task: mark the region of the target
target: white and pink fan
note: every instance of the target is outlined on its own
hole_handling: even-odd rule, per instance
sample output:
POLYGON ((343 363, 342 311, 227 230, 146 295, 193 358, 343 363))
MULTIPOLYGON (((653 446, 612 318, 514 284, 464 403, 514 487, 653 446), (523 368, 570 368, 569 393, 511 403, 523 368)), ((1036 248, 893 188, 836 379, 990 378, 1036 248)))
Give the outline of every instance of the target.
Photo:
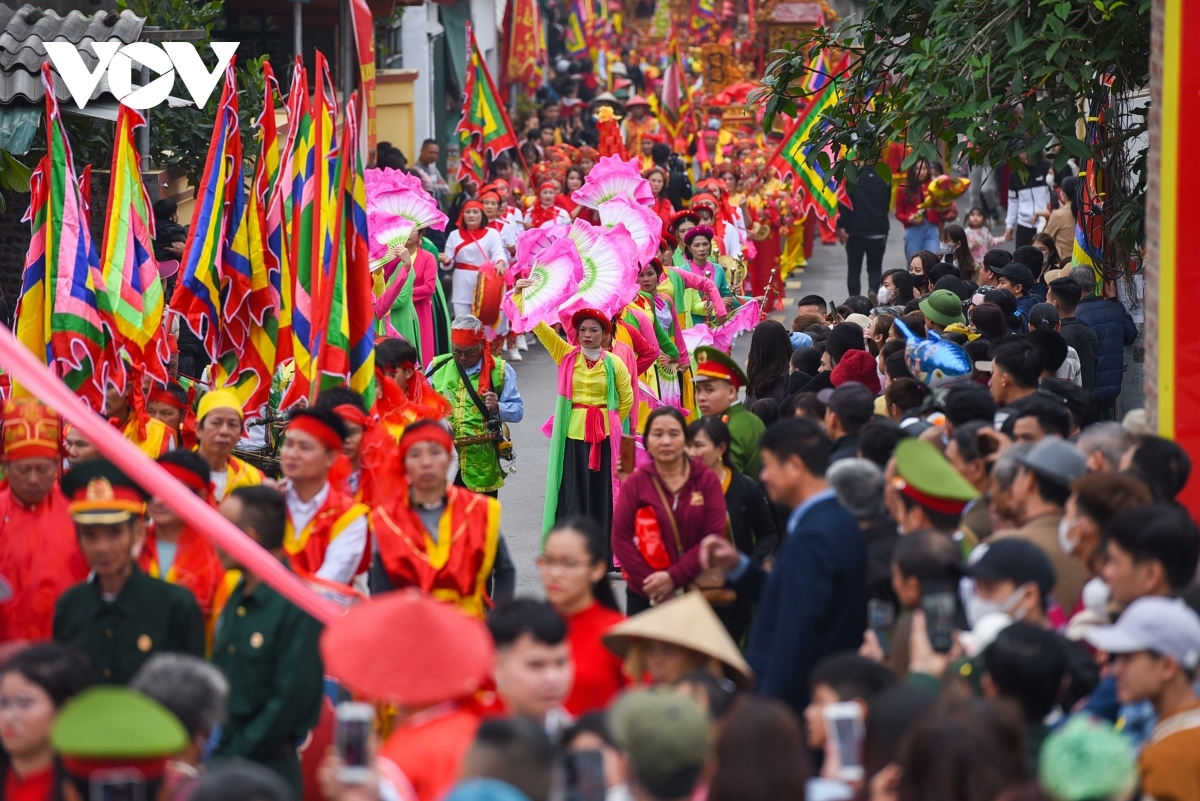
POLYGON ((389 250, 403 247, 412 231, 417 228, 431 227, 441 230, 448 221, 448 217, 440 211, 437 204, 429 194, 422 189, 415 190, 408 189, 390 189, 377 192, 368 201, 368 228, 371 238, 389 250))
POLYGON ((602 224, 609 229, 622 223, 633 239, 638 249, 638 264, 643 267, 656 257, 660 247, 663 222, 661 217, 649 207, 632 201, 622 195, 600 203, 598 211, 602 224))
POLYGON ((712 332, 712 345, 725 353, 729 353, 737 335, 743 332, 752 330, 759 324, 761 316, 761 309, 758 300, 750 300, 735 311, 726 322, 712 332))
POLYGON ((592 209, 599 209, 601 204, 616 197, 625 197, 636 203, 650 205, 654 202, 653 192, 647 180, 642 177, 635 163, 614 155, 601 158, 587 175, 584 185, 573 192, 571 196, 574 201, 592 209))
POLYGON ((562 238, 537 253, 530 262, 528 276, 534 283, 523 291, 521 308, 515 303, 511 293, 506 294, 501 303, 501 309, 507 316, 513 331, 519 333, 530 331, 540 322, 551 324, 557 321, 557 312, 560 305, 573 294, 574 289, 583 277, 584 267, 574 241, 568 238, 562 238))
POLYGON ((621 223, 612 228, 604 228, 577 219, 571 227, 568 239, 576 244, 583 267, 583 276, 574 295, 560 307, 560 311, 569 313, 582 308, 594 308, 611 315, 623 308, 637 295, 637 245, 621 223))
POLYGON ((570 229, 570 225, 554 225, 541 228, 534 228, 525 230, 518 234, 517 239, 514 267, 514 277, 518 279, 527 276, 528 270, 537 254, 555 242, 566 237, 570 229))

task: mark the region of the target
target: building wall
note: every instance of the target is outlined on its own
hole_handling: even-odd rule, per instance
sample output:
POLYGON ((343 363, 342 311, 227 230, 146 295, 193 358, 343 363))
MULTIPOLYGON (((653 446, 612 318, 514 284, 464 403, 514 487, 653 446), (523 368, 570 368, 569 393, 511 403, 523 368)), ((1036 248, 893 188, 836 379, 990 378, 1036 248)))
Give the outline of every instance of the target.
POLYGON ((416 138, 416 126, 415 99, 417 86, 420 82, 418 71, 399 68, 399 70, 380 70, 377 74, 377 87, 376 91, 378 136, 380 141, 387 141, 399 149, 412 161, 417 157, 417 145, 421 140, 416 138))

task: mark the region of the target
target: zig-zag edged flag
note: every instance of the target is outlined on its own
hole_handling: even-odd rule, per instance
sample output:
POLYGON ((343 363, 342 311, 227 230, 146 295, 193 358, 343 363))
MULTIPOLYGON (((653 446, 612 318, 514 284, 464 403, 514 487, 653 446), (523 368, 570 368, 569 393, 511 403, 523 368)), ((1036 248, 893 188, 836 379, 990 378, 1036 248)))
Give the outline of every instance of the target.
POLYGON ((164 289, 153 251, 154 223, 149 197, 141 177, 140 160, 135 140, 135 130, 146 125, 144 116, 137 110, 121 104, 118 112, 105 226, 100 264, 104 287, 98 288, 97 299, 100 312, 112 319, 118 342, 130 356, 134 376, 146 375, 163 386, 170 380, 165 365, 170 356, 163 323, 165 299, 164 289))
POLYGON ((789 173, 794 175, 805 191, 806 197, 802 203, 804 207, 813 209, 818 217, 828 221, 836 219, 841 192, 832 175, 826 176, 817 164, 809 162, 807 157, 813 146, 809 142, 820 121, 822 114, 838 102, 837 82, 829 82, 800 115, 775 152, 768 161, 768 167, 774 167, 781 175, 789 173))
POLYGON ((507 149, 519 147, 518 140, 474 36, 473 30, 469 24, 466 31, 467 45, 467 65, 464 92, 463 116, 455 131, 462 143, 462 158, 458 176, 460 180, 472 179, 481 185, 487 180, 481 167, 489 156, 494 159, 507 149))
MULTIPOLYGON (((26 257, 15 325, 17 338, 96 411, 103 410, 109 374, 124 373, 113 349, 112 332, 105 322, 96 302, 103 285, 97 255, 90 235, 72 155, 50 73, 50 63, 42 64, 42 79, 45 89, 47 124, 47 152, 31 177, 31 204, 25 219, 31 221, 32 239, 26 257)), ((18 385, 13 388, 15 395, 29 394, 18 385)))

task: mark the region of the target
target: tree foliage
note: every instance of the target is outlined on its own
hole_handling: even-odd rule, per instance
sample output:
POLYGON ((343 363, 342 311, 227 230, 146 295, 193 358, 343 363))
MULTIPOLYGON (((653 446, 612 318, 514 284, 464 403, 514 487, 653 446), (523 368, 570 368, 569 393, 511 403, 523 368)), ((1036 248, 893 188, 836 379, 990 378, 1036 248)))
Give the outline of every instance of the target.
MULTIPOLYGON (((1142 241, 1147 118, 1145 108, 1132 108, 1128 100, 1149 84, 1150 0, 870 0, 860 14, 831 29, 823 28, 773 55, 758 99, 765 100, 767 127, 782 112, 793 116, 808 94, 803 88, 815 52, 849 53, 849 66, 838 76, 841 103, 829 113, 810 153, 815 161, 823 148, 846 155, 833 165, 835 176, 852 184, 863 166, 874 165, 887 143, 904 142, 912 148, 901 169, 922 158, 950 163, 1008 164, 1020 172, 1026 168, 1019 158, 1048 150, 1058 172, 1072 159, 1080 166, 1094 158, 1112 178, 1107 233, 1114 252, 1128 253, 1142 241), (1103 143, 1093 148, 1079 137, 1088 109, 1105 91, 1101 78, 1111 74, 1115 105, 1103 143)), ((890 179, 890 169, 880 163, 879 172, 890 179)))

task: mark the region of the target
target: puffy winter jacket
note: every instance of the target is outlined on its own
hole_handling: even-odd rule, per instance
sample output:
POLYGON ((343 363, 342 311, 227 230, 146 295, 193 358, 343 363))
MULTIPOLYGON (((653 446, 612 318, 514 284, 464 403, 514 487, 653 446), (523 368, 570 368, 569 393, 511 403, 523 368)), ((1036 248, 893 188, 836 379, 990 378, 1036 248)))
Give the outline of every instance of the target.
POLYGON ((1124 347, 1133 343, 1137 336, 1137 327, 1123 305, 1118 300, 1090 297, 1082 299, 1076 310, 1076 317, 1096 333, 1099 347, 1093 392, 1097 402, 1103 405, 1111 405, 1120 394, 1123 377, 1124 347))

